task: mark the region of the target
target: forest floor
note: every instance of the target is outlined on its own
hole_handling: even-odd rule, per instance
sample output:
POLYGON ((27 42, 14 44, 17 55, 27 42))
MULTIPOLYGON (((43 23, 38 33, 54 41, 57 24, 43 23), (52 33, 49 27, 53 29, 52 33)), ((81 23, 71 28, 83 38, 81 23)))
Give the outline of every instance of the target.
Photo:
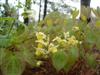
POLYGON ((33 69, 28 68, 24 71, 23 75, 100 75, 100 66, 99 64, 97 70, 90 68, 88 66, 85 61, 84 63, 84 60, 78 60, 74 66, 73 65, 72 69, 70 69, 67 73, 63 70, 60 70, 58 73, 56 70, 53 66, 49 60, 48 61, 44 61, 44 64, 37 68, 33 68, 33 69))

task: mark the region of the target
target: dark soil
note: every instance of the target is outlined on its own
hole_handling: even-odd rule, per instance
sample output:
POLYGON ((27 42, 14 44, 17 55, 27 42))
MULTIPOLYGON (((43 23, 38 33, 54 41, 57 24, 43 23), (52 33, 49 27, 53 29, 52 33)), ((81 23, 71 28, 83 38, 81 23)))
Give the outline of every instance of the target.
POLYGON ((23 75, 96 75, 100 75, 100 73, 98 74, 97 74, 95 70, 88 67, 88 65, 83 61, 85 60, 80 60, 76 62, 76 63, 72 68, 71 70, 66 73, 64 70, 62 70, 58 72, 56 70, 52 65, 50 61, 48 60, 49 61, 45 61, 43 65, 40 66, 42 67, 30 69, 28 68, 24 71, 23 75))

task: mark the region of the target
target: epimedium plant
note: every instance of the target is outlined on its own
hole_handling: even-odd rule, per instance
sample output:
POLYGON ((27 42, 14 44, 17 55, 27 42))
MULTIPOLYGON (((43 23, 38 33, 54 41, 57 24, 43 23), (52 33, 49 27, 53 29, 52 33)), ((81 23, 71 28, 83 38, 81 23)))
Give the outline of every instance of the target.
MULTIPOLYGON (((99 45, 100 41, 99 39, 100 35, 98 34, 100 34, 99 19, 96 22, 92 27, 92 24, 91 23, 87 23, 87 20, 85 15, 87 14, 86 12, 84 16, 83 14, 82 21, 79 22, 76 20, 75 19, 77 17, 78 13, 78 11, 76 10, 72 12, 72 17, 73 19, 65 20, 67 21, 65 27, 63 24, 63 26, 58 24, 58 26, 56 23, 56 25, 52 23, 50 19, 49 20, 46 24, 44 22, 44 26, 45 24, 47 26, 41 27, 40 31, 45 32, 47 34, 47 38, 49 35, 50 38, 49 39, 50 41, 48 46, 47 47, 48 42, 48 38, 46 40, 44 39, 40 41, 38 40, 37 42, 39 46, 36 46, 41 48, 40 50, 36 50, 36 54, 40 53, 41 56, 42 54, 47 56, 48 53, 50 53, 49 48, 52 44, 53 49, 52 49, 54 53, 51 53, 49 57, 51 57, 51 60, 53 65, 58 71, 62 69, 69 71, 76 63, 78 61, 84 60, 84 61, 88 66, 88 67, 96 69, 98 63, 99 64, 100 62, 96 60, 98 59, 96 58, 99 58, 99 49, 100 51, 99 45), (70 37, 65 39, 65 34, 70 34, 70 37), (70 47, 70 46, 75 43, 76 41, 76 46, 74 46, 70 47), (72 42, 72 44, 68 43, 69 42, 68 39, 72 42), (56 37, 56 40, 53 38, 56 37), (63 33, 64 35, 64 36, 62 35, 63 33), (67 44, 71 44, 69 45, 67 44), (42 52, 39 52, 40 51, 42 52)), ((88 8, 83 8, 87 11, 88 8)), ((96 12, 98 13, 99 12, 95 10, 95 12, 96 12)), ((55 16, 54 14, 53 18, 55 16)), ((44 35, 43 32, 42 34, 44 35)))
MULTIPOLYGON (((2 18, 1 20, 3 20, 2 22, 6 20, 7 22, 8 20, 7 24, 8 26, 9 24, 9 28, 7 27, 6 26, 3 30, 2 26, 1 27, 2 33, 1 31, 0 38, 0 68, 3 74, 4 75, 22 75, 23 71, 24 71, 25 67, 27 64, 33 66, 35 65, 35 62, 37 62, 34 57, 34 49, 32 45, 32 42, 30 41, 34 41, 34 31, 31 26, 31 29, 30 27, 26 27, 23 23, 19 22, 17 27, 14 22, 15 22, 15 19, 11 18, 2 18), (9 23, 10 22, 12 21, 12 23, 10 26, 9 23), (10 20, 8 19, 12 19, 10 20)), ((3 25, 4 24, 0 24, 2 25, 3 25)))
MULTIPOLYGON (((51 60, 51 63, 56 70, 59 71, 63 69, 68 72, 71 68, 72 69, 75 64, 77 64, 77 61, 84 60, 88 66, 94 69, 96 68, 99 62, 96 61, 97 56, 94 54, 94 51, 97 50, 99 51, 100 49, 99 45, 100 43, 100 38, 99 40, 100 34, 100 29, 96 24, 93 28, 87 24, 86 19, 83 20, 83 22, 77 22, 74 18, 78 15, 78 11, 76 9, 75 12, 73 10, 72 15, 73 19, 68 19, 68 20, 64 18, 64 20, 63 22, 62 17, 63 17, 60 13, 55 12, 54 14, 57 13, 59 16, 58 15, 56 19, 52 20, 51 21, 52 17, 48 18, 49 17, 48 15, 46 19, 45 17, 44 24, 46 26, 33 26, 31 25, 27 26, 20 22, 19 21, 16 26, 16 20, 17 19, 9 18, 0 18, 0 68, 3 74, 4 75, 22 75, 22 74, 25 69, 25 68, 27 65, 32 68, 33 67, 42 67, 39 65, 42 65, 44 61, 41 60, 43 59, 47 59, 51 60), (60 20, 61 19, 62 24, 64 22, 64 24, 65 25, 61 26, 60 20), (3 27, 4 25, 8 25, 7 27, 3 27), (57 21, 58 22, 53 22, 53 21, 57 21), (58 17, 60 16, 60 18, 58 17), (46 25, 45 23, 46 21, 46 25), (95 50, 94 49, 95 47, 95 50)), ((53 18, 55 18, 54 16, 53 18)))
POLYGON ((35 52, 36 58, 40 59, 38 63, 39 64, 43 63, 42 62, 41 59, 44 59, 51 58, 52 60, 53 65, 58 71, 65 67, 65 65, 69 64, 71 66, 68 66, 68 68, 72 66, 75 62, 76 61, 77 61, 79 55, 77 47, 77 44, 80 44, 80 40, 79 42, 75 37, 76 36, 72 36, 68 33, 70 32, 64 33, 62 38, 58 36, 51 40, 50 41, 50 37, 49 35, 47 36, 42 32, 36 32, 36 36, 37 40, 35 41, 37 44, 35 52))
POLYGON ((67 69, 67 71, 71 69, 80 58, 86 60, 87 63, 90 67, 95 68, 97 63, 95 58, 94 55, 91 50, 92 48, 91 43, 89 44, 88 44, 89 42, 87 40, 87 39, 84 36, 86 36, 83 32, 84 35, 79 34, 82 33, 80 28, 76 26, 72 28, 72 31, 68 32, 64 32, 64 34, 60 36, 55 37, 54 39, 50 40, 48 36, 50 36, 49 34, 46 39, 46 35, 44 33, 40 32, 36 33, 37 38, 36 43, 37 41, 36 53, 35 53, 38 58, 46 58, 50 57, 53 65, 56 69, 57 71, 61 71, 59 70, 63 69, 66 71, 67 69), (86 53, 85 50, 88 48, 89 49, 86 53), (87 46, 84 46, 84 42, 86 45, 87 46), (80 38, 78 37, 76 36, 80 36, 80 38), (78 35, 75 34, 77 33, 78 35), (91 46, 91 47, 87 47, 90 46, 91 46), (83 39, 86 39, 86 40, 85 40, 83 39), (85 41, 86 41, 87 41, 86 43, 85 41))

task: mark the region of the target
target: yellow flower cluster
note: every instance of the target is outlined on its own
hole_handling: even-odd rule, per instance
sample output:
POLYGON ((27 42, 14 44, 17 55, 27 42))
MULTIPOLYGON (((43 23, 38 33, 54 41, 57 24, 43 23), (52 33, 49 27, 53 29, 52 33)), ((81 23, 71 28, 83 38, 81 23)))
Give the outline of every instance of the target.
POLYGON ((36 34, 37 40, 35 41, 39 44, 37 44, 36 53, 35 51, 36 56, 40 56, 46 54, 45 50, 43 49, 44 45, 46 45, 46 42, 45 44, 44 39, 46 38, 46 35, 45 34, 41 32, 37 32, 36 34))
POLYGON ((78 44, 78 40, 76 40, 75 36, 71 36, 71 37, 67 39, 67 44, 71 46, 74 46, 78 44))
POLYGON ((56 46, 52 43, 49 44, 49 38, 47 38, 47 37, 44 33, 40 32, 37 32, 36 34, 37 40, 36 41, 37 45, 36 52, 35 51, 36 56, 40 56, 45 55, 49 53, 53 53, 57 52, 57 46, 56 46), (46 49, 45 50, 45 48, 46 48, 46 49))
POLYGON ((76 38, 75 36, 71 36, 69 35, 69 32, 66 32, 66 33, 64 32, 64 38, 62 39, 63 38, 57 37, 53 39, 51 42, 50 41, 45 34, 41 32, 36 33, 36 37, 37 37, 36 43, 37 42, 36 54, 37 56, 41 56, 41 55, 47 55, 48 53, 54 53, 58 51, 58 49, 57 49, 58 47, 68 48, 73 46, 76 46, 79 42, 76 38), (56 43, 56 42, 58 42, 56 43), (56 45, 55 45, 56 44, 56 45))
POLYGON ((46 38, 46 35, 45 34, 41 32, 37 32, 36 35, 36 36, 38 40, 42 40, 46 38))
POLYGON ((69 32, 65 32, 67 33, 64 32, 64 38, 65 39, 63 39, 59 37, 54 38, 53 41, 57 41, 60 46, 67 47, 74 46, 78 44, 79 43, 78 39, 77 41, 75 36, 70 36, 69 32))
POLYGON ((65 46, 67 41, 65 40, 67 39, 63 39, 59 37, 57 37, 52 40, 54 41, 52 42, 57 41, 59 45, 65 46))

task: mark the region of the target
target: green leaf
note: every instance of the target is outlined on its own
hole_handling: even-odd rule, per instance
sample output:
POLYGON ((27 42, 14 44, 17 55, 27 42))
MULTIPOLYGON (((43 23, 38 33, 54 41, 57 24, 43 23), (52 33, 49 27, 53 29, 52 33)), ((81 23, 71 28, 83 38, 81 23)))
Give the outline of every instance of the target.
POLYGON ((96 68, 96 63, 97 65, 95 57, 93 54, 87 54, 86 56, 86 60, 89 66, 93 68, 96 68))
POLYGON ((21 49, 21 52, 17 55, 21 57, 19 58, 33 67, 35 63, 34 54, 33 52, 24 47, 25 48, 21 47, 22 51, 21 49))
POLYGON ((8 20, 9 21, 14 21, 15 19, 16 18, 8 17, 2 17, 4 18, 0 17, 0 21, 8 20))
POLYGON ((23 71, 24 67, 22 62, 19 60, 17 56, 12 54, 13 53, 9 53, 5 59, 5 64, 4 62, 1 66, 1 69, 3 73, 3 75, 21 75, 23 71))
POLYGON ((79 53, 78 54, 78 49, 74 47, 70 49, 67 54, 66 59, 67 63, 64 67, 64 70, 68 72, 78 59, 79 53))
POLYGON ((22 24, 20 24, 17 28, 17 33, 18 35, 22 34, 25 30, 25 26, 22 24))
POLYGON ((0 65, 2 65, 5 55, 6 55, 5 50, 6 49, 1 48, 0 51, 0 65))
POLYGON ((31 14, 26 11, 25 10, 22 14, 23 17, 26 18, 31 14))
POLYGON ((19 1, 18 0, 18 5, 16 5, 16 7, 21 8, 23 7, 21 2, 19 1))
POLYGON ((93 31, 89 29, 88 29, 86 34, 86 38, 88 42, 92 44, 96 42, 96 37, 94 31, 93 31))
POLYGON ((66 71, 66 74, 72 67, 74 65, 69 63, 68 65, 68 63, 64 66, 64 70, 66 71))
POLYGON ((62 67, 63 69, 66 64, 68 62, 66 60, 66 56, 65 52, 61 51, 57 51, 59 52, 54 53, 52 57, 53 64, 54 66, 58 71, 62 69, 62 67))
POLYGON ((0 36, 0 47, 8 47, 10 44, 10 38, 9 37, 5 35, 6 36, 0 36))
POLYGON ((78 49, 74 47, 70 49, 67 56, 68 60, 69 61, 66 63, 71 64, 73 65, 77 60, 79 55, 78 49))

